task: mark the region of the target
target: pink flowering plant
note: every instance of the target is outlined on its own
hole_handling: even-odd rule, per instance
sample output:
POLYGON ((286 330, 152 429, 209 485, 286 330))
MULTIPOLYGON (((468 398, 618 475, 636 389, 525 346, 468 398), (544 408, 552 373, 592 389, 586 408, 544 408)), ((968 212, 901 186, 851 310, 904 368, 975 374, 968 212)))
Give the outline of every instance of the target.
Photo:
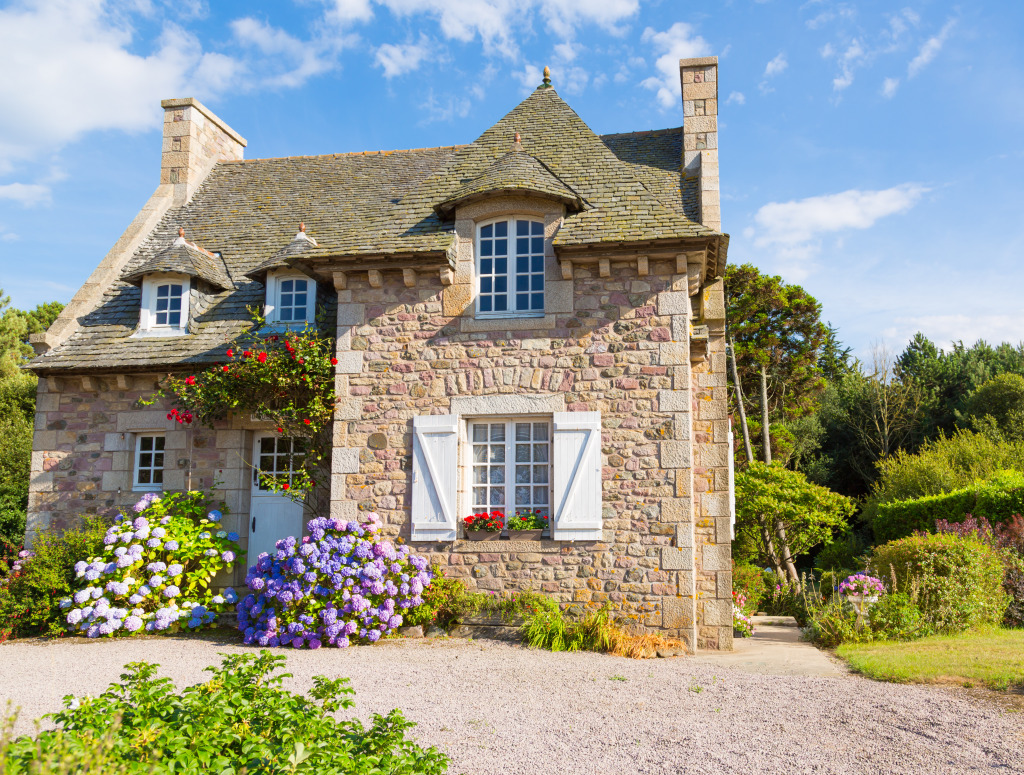
POLYGON ((274 554, 262 553, 248 573, 246 583, 250 591, 238 605, 238 625, 247 644, 317 649, 326 644, 344 648, 354 643, 373 643, 402 626, 406 614, 423 603, 422 594, 433 578, 426 558, 412 554, 408 546, 396 546, 382 537, 377 513, 370 513, 365 523, 320 517, 307 522, 308 536, 278 540, 274 554))
POLYGON ((747 599, 743 594, 733 590, 733 626, 734 634, 740 637, 752 637, 755 631, 752 618, 745 613, 744 610, 747 604, 747 599))
POLYGON ((199 492, 164 494, 146 493, 129 513, 118 517, 105 534, 103 554, 75 563, 76 589, 60 603, 70 629, 91 638, 188 629, 194 630, 212 625, 219 613, 238 601, 237 595, 230 587, 221 595, 209 587, 216 573, 232 567, 237 559, 239 535, 220 529, 223 510, 209 509, 210 502, 199 492))
POLYGON ((839 584, 839 592, 844 595, 863 596, 867 597, 879 595, 885 593, 885 587, 883 583, 880 579, 861 573, 849 576, 839 584))

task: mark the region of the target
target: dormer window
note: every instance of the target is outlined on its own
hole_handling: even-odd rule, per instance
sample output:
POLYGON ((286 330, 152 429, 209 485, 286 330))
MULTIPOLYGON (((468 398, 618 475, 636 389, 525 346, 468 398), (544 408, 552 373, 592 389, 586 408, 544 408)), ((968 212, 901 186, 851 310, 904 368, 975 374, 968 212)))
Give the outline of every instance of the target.
POLYGON ((540 316, 544 315, 544 222, 523 218, 507 217, 478 225, 477 258, 478 292, 477 297, 477 315, 481 317, 540 316))
POLYGON ((178 275, 149 275, 144 278, 142 284, 142 294, 139 332, 146 335, 159 336, 173 336, 186 334, 188 326, 190 277, 178 275))
POLYGON ((272 273, 267 274, 267 298, 265 314, 268 323, 290 326, 299 326, 312 323, 315 318, 316 284, 310 277, 295 273, 272 273))

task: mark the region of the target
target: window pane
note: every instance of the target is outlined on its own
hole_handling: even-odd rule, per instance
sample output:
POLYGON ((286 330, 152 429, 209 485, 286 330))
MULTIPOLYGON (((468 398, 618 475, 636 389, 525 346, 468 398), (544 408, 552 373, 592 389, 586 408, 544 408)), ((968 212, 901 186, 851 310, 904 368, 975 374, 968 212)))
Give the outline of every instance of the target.
POLYGON ((531 234, 536 235, 543 236, 543 223, 539 221, 532 221, 531 224, 531 234))
POLYGON ((533 477, 532 481, 535 483, 548 483, 548 465, 535 465, 533 468, 533 477))
POLYGON ((506 237, 508 234, 508 226, 507 222, 503 221, 494 224, 494 233, 496 237, 506 237))
POLYGON ((487 426, 485 425, 477 424, 472 426, 473 442, 487 442, 487 426))
POLYGON ((490 483, 495 484, 505 484, 505 469, 501 466, 492 466, 490 469, 490 483))
POLYGON ((517 465, 515 469, 515 480, 517 484, 526 483, 531 483, 531 475, 530 466, 526 465, 517 465))
POLYGON ((260 451, 263 453, 274 453, 276 445, 274 437, 264 437, 260 439, 260 451))
POLYGON ((153 446, 156 450, 164 450, 165 446, 165 437, 161 436, 155 437, 149 437, 153 446))
POLYGON ((151 473, 150 469, 146 468, 140 468, 138 472, 138 482, 141 484, 147 484, 151 483, 151 473))
POLYGON ((150 451, 153 449, 154 437, 150 436, 142 436, 139 440, 140 450, 146 451, 150 451))
POLYGON ((275 472, 276 469, 274 456, 261 456, 259 462, 259 470, 262 472, 271 473, 275 472))
POLYGON ((503 256, 507 255, 508 249, 508 241, 505 239, 496 239, 494 242, 494 246, 495 254, 498 255, 503 256))
POLYGON ((163 477, 163 472, 162 468, 156 468, 152 473, 152 484, 162 484, 163 482, 162 475, 163 477))
POLYGON ((165 297, 163 298, 158 298, 156 307, 157 311, 165 311, 168 309, 169 299, 165 297))
POLYGON ((517 486, 515 489, 515 506, 527 506, 531 504, 530 493, 532 489, 528 486, 517 486))
POLYGON ((504 442, 505 438, 505 427, 504 423, 495 423, 490 425, 490 440, 493 442, 504 442))
POLYGON ((156 468, 162 468, 164 465, 164 452, 158 452, 153 454, 153 466, 156 468))
POLYGON ((507 257, 499 257, 495 259, 495 274, 502 275, 507 273, 507 257))
POLYGON ((543 273, 543 256, 534 256, 532 260, 532 271, 535 273, 543 273))
POLYGON ((544 306, 544 300, 543 293, 533 293, 532 296, 532 310, 543 310, 544 306))
POLYGON ((548 452, 549 448, 547 444, 533 444, 534 461, 539 462, 548 462, 548 452))
POLYGON ((487 275, 491 274, 492 268, 492 262, 491 258, 481 259, 480 266, 480 275, 487 275))
POLYGON ((487 312, 492 311, 492 299, 489 297, 480 297, 480 312, 487 312))
POLYGON ((545 487, 533 487, 533 501, 534 505, 547 505, 548 499, 547 494, 549 490, 545 487))
POLYGON ((530 222, 525 220, 516 220, 516 235, 528 235, 530 228, 530 222))
POLYGON ((169 312, 167 317, 168 325, 173 326, 180 326, 181 316, 180 311, 169 312))
POLYGON ((531 437, 530 435, 531 431, 531 423, 516 423, 515 428, 515 437, 517 441, 529 441, 531 437))
POLYGON ((495 506, 503 506, 505 502, 504 487, 496 487, 491 489, 490 494, 490 505, 495 506))
POLYGON ((487 487, 473 487, 474 501, 477 507, 482 507, 487 505, 487 487))
POLYGON ((493 224, 482 226, 481 231, 481 237, 485 238, 489 238, 493 236, 493 224))
POLYGON ((525 293, 516 294, 516 309, 521 310, 529 310, 529 294, 525 293))
POLYGON ((497 276, 494 281, 494 289, 497 294, 503 294, 507 292, 507 284, 508 278, 504 276, 497 276))
POLYGON ((504 446, 494 446, 490 448, 490 462, 495 463, 505 463, 505 450, 504 446))
POLYGON ((139 467, 152 468, 152 461, 153 457, 152 453, 142 452, 139 456, 139 467))
POLYGON ((474 466, 473 471, 473 480, 475 484, 487 484, 487 468, 483 466, 474 466))
POLYGON ((294 280, 282 280, 280 287, 283 294, 291 293, 293 289, 294 285, 294 280))
POLYGON ((548 440, 548 425, 545 423, 533 423, 533 437, 535 441, 548 440))
POLYGON ((515 457, 516 462, 530 462, 530 444, 516 444, 515 457))
POLYGON ((474 462, 479 463, 487 463, 487 446, 481 445, 473 446, 473 454, 474 462))
POLYGON ((518 255, 524 255, 530 253, 530 239, 525 237, 521 237, 516 239, 516 251, 518 255))
POLYGON ((494 306, 494 311, 507 311, 507 295, 503 294, 495 297, 494 306))

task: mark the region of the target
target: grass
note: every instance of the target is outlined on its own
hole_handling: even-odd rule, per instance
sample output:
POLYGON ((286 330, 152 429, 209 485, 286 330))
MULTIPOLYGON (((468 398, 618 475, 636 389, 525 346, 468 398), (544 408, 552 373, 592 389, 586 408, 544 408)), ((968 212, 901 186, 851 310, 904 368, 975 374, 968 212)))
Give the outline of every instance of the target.
POLYGON ((980 686, 1001 691, 1024 685, 1024 630, 986 628, 953 635, 932 636, 909 642, 880 642, 842 645, 837 650, 837 655, 849 662, 852 669, 874 679, 905 683, 954 683, 966 686, 980 686))

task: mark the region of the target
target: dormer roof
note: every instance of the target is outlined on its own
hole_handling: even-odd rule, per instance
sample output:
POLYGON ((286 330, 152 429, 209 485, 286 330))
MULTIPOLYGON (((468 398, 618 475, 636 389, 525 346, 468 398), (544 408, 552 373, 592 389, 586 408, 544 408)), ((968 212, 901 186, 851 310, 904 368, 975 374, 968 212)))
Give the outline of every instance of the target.
POLYGON ((450 214, 457 206, 490 196, 505 194, 528 194, 562 202, 574 213, 584 209, 585 203, 578 193, 555 175, 541 162, 524 151, 520 143, 516 141, 514 149, 487 166, 479 175, 469 179, 445 199, 434 206, 435 211, 444 216, 450 214))
POLYGON ((183 229, 179 229, 179 235, 170 245, 148 260, 136 266, 130 271, 123 274, 121 278, 124 282, 139 286, 146 275, 159 274, 180 274, 201 279, 218 290, 228 290, 236 288, 220 256, 205 250, 185 239, 183 229))
POLYGON ((300 223, 299 230, 287 245, 282 248, 270 258, 244 274, 249 278, 265 284, 267 272, 278 269, 298 269, 307 274, 312 274, 301 262, 302 255, 319 246, 317 241, 305 233, 305 223, 300 223))

